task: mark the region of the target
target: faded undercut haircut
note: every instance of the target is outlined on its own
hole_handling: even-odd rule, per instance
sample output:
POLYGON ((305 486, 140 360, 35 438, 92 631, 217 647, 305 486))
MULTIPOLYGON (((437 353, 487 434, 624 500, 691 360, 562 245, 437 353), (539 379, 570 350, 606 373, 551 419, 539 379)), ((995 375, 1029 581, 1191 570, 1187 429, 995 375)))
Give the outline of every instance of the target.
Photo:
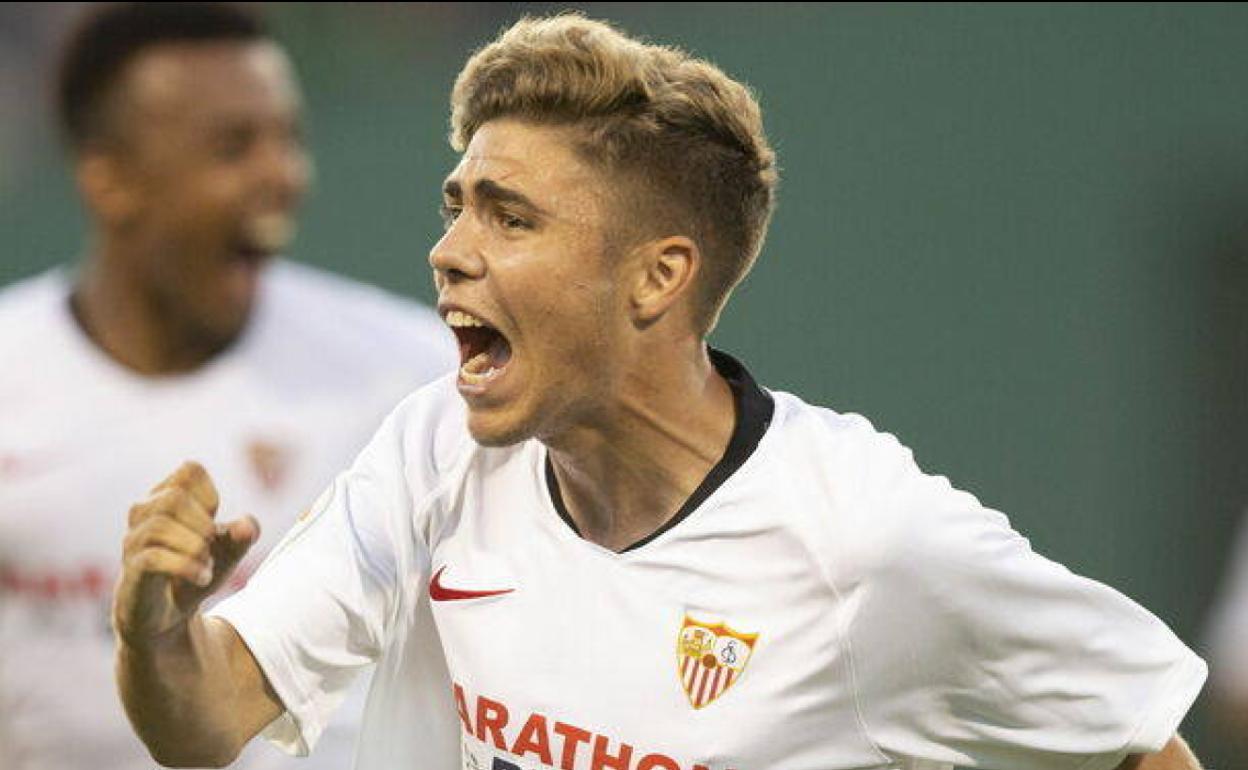
POLYGON ((712 329, 730 292, 748 272, 761 248, 774 205, 778 177, 775 156, 764 134, 760 107, 748 88, 711 64, 672 47, 647 44, 631 38, 606 23, 570 13, 544 18, 524 18, 474 54, 457 77, 451 99, 451 145, 461 153, 484 123, 499 118, 515 118, 543 125, 569 126, 574 130, 576 152, 593 166, 610 175, 621 210, 613 218, 637 237, 690 236, 704 255, 694 304, 696 328, 704 335, 712 329))

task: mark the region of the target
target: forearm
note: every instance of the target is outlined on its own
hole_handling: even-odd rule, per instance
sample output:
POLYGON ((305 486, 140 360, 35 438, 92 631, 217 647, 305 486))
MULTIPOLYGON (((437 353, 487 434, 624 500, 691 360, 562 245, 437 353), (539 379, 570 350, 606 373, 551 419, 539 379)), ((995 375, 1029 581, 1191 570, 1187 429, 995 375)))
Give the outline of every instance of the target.
POLYGON ((230 763, 257 730, 281 712, 279 707, 258 708, 255 699, 242 696, 257 683, 246 681, 256 676, 236 659, 240 653, 251 658, 234 631, 226 623, 196 614, 185 624, 158 637, 134 645, 119 637, 117 657, 118 685, 127 714, 136 731, 158 763, 174 767, 220 767, 230 763))
POLYGON ((1161 751, 1153 754, 1131 756, 1119 766, 1118 770, 1201 770, 1201 765, 1182 737, 1176 734, 1161 751))

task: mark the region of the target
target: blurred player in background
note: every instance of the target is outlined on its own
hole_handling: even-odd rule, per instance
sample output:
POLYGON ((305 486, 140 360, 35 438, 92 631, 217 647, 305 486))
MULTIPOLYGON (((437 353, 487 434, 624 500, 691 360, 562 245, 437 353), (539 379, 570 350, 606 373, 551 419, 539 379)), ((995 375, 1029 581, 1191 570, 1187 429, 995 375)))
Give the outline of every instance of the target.
POLYGON ((453 143, 463 156, 442 186, 447 231, 431 252, 440 311, 460 341, 460 371, 408 398, 243 591, 202 615, 196 608, 256 537, 251 518, 213 519, 222 503, 204 469, 186 463, 134 509, 116 601, 119 685, 139 734, 170 763, 224 762, 258 732, 294 751, 309 750, 357 668, 378 661, 360 745, 361 769, 478 767, 482 770, 828 770, 832 768, 942 769, 960 765, 1005 770, 1193 770, 1199 764, 1174 732, 1205 679, 1205 665, 1155 617, 1118 593, 1037 555, 1001 515, 918 467, 907 448, 866 422, 760 387, 741 363, 705 344, 725 302, 758 255, 772 210, 778 172, 750 90, 705 61, 627 37, 608 25, 570 15, 520 21, 468 60, 452 94, 453 143))
MULTIPOLYGON (((195 456, 211 469, 231 507, 257 515, 267 535, 230 585, 240 585, 271 543, 359 448, 401 396, 454 365, 452 339, 429 309, 312 269, 273 259, 289 245, 312 168, 301 139, 300 97, 289 60, 258 18, 236 7, 216 4, 129 4, 96 10, 79 26, 65 48, 58 85, 59 118, 72 155, 74 176, 91 223, 89 250, 77 270, 55 269, 0 292, 0 522, 0 766, 7 770, 124 770, 154 766, 128 725, 115 691, 108 609, 128 499, 166 474, 170 456, 195 456)), ((330 751, 303 769, 348 767, 354 734, 349 716, 329 731, 330 751)), ((289 758, 263 746, 238 761, 245 768, 288 766, 289 758)))
POLYGON ((1228 571, 1213 613, 1209 636, 1212 677, 1210 683, 1217 720, 1237 754, 1248 764, 1248 515, 1242 522, 1228 563, 1228 571))

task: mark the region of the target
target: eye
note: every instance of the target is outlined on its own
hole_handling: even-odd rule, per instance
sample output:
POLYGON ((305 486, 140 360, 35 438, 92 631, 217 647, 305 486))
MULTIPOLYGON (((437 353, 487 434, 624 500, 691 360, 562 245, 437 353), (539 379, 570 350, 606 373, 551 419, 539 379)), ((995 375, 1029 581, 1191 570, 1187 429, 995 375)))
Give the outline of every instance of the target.
POLYGON ((447 203, 443 203, 440 208, 440 213, 445 228, 449 229, 462 212, 462 206, 447 203))
POLYGON ((511 213, 504 211, 500 211, 498 215, 498 222, 504 229, 511 230, 526 230, 531 229, 531 225, 526 219, 511 213))
POLYGON ((246 127, 237 126, 218 132, 212 139, 212 151, 215 158, 223 162, 235 162, 243 159, 249 153, 255 137, 255 132, 246 127))

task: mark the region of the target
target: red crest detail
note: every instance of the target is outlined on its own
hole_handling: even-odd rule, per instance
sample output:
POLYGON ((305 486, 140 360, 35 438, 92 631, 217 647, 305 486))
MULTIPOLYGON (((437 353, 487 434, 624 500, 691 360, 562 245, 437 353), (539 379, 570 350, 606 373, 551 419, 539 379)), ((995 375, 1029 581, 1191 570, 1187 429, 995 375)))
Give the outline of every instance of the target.
POLYGON ((276 491, 285 481, 290 464, 291 454, 288 448, 276 443, 260 439, 256 439, 249 442, 246 448, 248 458, 252 468, 261 484, 266 491, 271 493, 276 491))

